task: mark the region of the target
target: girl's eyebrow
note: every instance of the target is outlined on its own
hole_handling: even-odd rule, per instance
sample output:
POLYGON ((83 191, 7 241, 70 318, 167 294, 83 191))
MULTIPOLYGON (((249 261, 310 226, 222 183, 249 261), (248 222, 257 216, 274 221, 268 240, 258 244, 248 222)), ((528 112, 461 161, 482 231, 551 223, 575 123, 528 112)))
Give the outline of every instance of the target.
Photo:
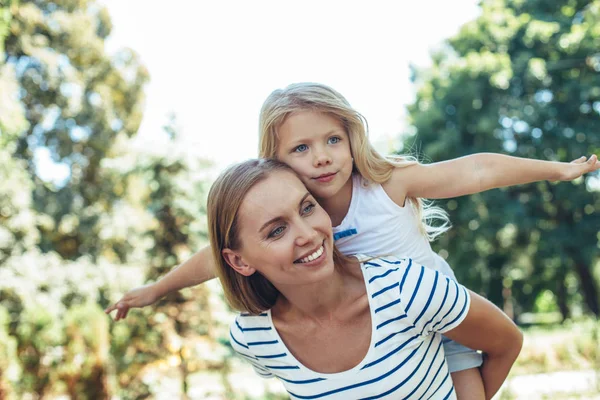
MULTIPOLYGON (((310 142, 310 139, 303 138, 299 138, 294 140, 289 143, 289 147, 292 149, 296 147, 301 144, 306 144, 304 143, 310 142)), ((321 134, 321 136, 328 136, 337 133, 338 133, 343 129, 335 127, 329 130, 321 134)))
POLYGON ((296 147, 301 144, 304 144, 311 141, 305 138, 300 138, 292 140, 289 144, 290 148, 292 148, 296 147))
MULTIPOLYGON (((263 224, 259 230, 259 233, 263 231, 264 229, 273 223, 277 221, 283 219, 279 216, 278 216, 271 219, 264 224, 263 224)), ((298 204, 299 204, 300 207, 307 197, 311 195, 308 191, 301 199, 298 204)))

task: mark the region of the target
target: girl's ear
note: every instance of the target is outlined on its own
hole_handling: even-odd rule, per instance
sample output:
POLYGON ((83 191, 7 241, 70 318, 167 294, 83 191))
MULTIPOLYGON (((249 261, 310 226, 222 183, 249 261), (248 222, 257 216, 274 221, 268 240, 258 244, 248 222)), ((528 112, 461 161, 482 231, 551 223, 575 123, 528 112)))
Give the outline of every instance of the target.
POLYGON ((222 250, 222 255, 225 260, 229 266, 233 268, 238 273, 245 276, 249 276, 255 273, 256 271, 254 268, 245 263, 241 256, 234 251, 228 248, 222 250))

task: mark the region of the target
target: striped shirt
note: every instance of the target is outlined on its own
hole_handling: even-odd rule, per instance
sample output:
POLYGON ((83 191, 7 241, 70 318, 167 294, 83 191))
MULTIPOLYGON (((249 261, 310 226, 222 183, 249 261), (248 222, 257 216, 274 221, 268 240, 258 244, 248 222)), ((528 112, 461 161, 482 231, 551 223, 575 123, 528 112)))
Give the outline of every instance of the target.
POLYGON ((371 314, 372 330, 370 347, 362 362, 352 369, 338 373, 318 373, 304 366, 293 356, 280 337, 272 321, 270 310, 258 315, 240 314, 231 326, 230 339, 232 346, 242 357, 250 362, 259 375, 266 378, 275 376, 281 380, 292 399, 399 399, 403 398, 448 399, 456 398, 445 358, 440 334, 458 326, 466 316, 470 305, 470 296, 464 287, 440 273, 417 264, 406 258, 385 257, 368 260, 360 263, 366 286, 371 314))

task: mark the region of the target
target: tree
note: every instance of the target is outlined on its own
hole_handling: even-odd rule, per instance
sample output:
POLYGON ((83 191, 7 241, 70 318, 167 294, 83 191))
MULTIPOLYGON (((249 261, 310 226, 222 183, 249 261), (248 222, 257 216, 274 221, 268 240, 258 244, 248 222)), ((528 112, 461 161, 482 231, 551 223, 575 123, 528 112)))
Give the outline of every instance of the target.
MULTIPOLYGON (((17 4, 17 0, 5 0, 0 7, 0 51, 4 53, 4 43, 5 39, 8 34, 9 30, 10 22, 12 18, 11 11, 11 7, 17 4)), ((2 63, 5 60, 1 60, 2 63)))
MULTIPOLYGON (((417 137, 407 139, 406 146, 419 142, 427 156, 436 161, 478 152, 501 152, 517 156, 564 161, 600 151, 600 1, 565 0, 550 2, 539 0, 483 0, 481 16, 464 26, 433 58, 433 67, 414 71, 414 80, 418 87, 416 101, 407 108, 417 137)), ((598 260, 598 228, 600 224, 598 178, 596 174, 568 183, 541 183, 492 191, 445 202, 455 227, 439 241, 436 248, 449 253, 449 261, 457 271, 458 278, 468 286, 479 289, 499 306, 516 300, 516 312, 534 310, 537 296, 546 290, 551 291, 564 318, 570 315, 570 304, 581 296, 587 310, 599 316, 597 281, 592 274, 592 267, 598 260)))
MULTIPOLYGON (((115 177, 120 177, 124 188, 124 203, 115 208, 111 220, 116 222, 135 210, 144 212, 136 215, 135 225, 124 230, 121 222, 120 233, 116 232, 106 235, 119 241, 111 247, 132 254, 136 253, 146 264, 145 281, 156 281, 173 267, 187 258, 206 241, 206 184, 201 176, 193 176, 210 165, 205 161, 187 156, 177 143, 177 126, 174 117, 164 128, 165 134, 164 141, 153 149, 133 149, 127 143, 115 149, 115 153, 120 153, 123 157, 116 158, 108 165, 115 177), (128 245, 130 240, 121 240, 133 234, 132 229, 136 229, 135 235, 141 238, 131 249, 128 245)), ((128 326, 132 321, 142 331, 137 334, 131 331, 124 334, 128 339, 117 339, 118 345, 113 348, 115 358, 128 353, 137 355, 117 363, 117 371, 126 379, 135 377, 152 362, 167 359, 176 360, 182 382, 181 393, 188 394, 188 376, 206 366, 205 354, 198 354, 195 349, 199 341, 207 341, 216 345, 214 326, 211 315, 207 288, 203 286, 171 294, 158 302, 155 307, 132 311, 128 319, 128 326), (154 340, 162 341, 159 346, 154 340), (147 337, 154 337, 148 342, 147 337)), ((124 329, 115 327, 115 333, 119 336, 123 335, 124 329)), ((212 367, 223 369, 225 360, 222 356, 220 364, 212 367)), ((132 383, 123 381, 123 388, 132 383)), ((106 226, 116 226, 113 222, 106 226)))
MULTIPOLYGON (((12 158, 16 147, 16 140, 28 127, 28 123, 25 117, 25 109, 18 101, 18 92, 19 88, 14 67, 4 63, 4 59, 0 59, 0 118, 0 260, 1 264, 11 253, 17 253, 37 243, 39 235, 36 231, 31 211, 31 192, 33 188, 33 183, 29 175, 22 171, 23 163, 12 158)), ((17 6, 17 1, 8 1, 6 5, 0 6, 0 49, 4 49, 4 41, 8 35, 12 16, 11 11, 17 6)))
POLYGON ((118 183, 104 175, 101 161, 109 155, 113 142, 122 136, 129 137, 136 133, 141 120, 143 101, 143 88, 149 76, 133 51, 124 50, 112 56, 104 51, 104 40, 110 33, 112 26, 106 9, 89 0, 63 0, 54 2, 34 1, 22 1, 12 8, 12 19, 5 45, 6 64, 14 69, 19 86, 18 96, 29 125, 20 135, 14 155, 25 161, 36 186, 33 196, 35 209, 47 217, 48 224, 38 224, 41 235, 40 247, 45 251, 56 250, 65 258, 73 260, 84 254, 96 257, 106 250, 96 238, 102 227, 98 225, 101 215, 109 210, 121 194, 118 183), (46 170, 48 165, 54 168, 52 175, 46 170))
MULTIPOLYGON (((126 323, 112 324, 101 310, 126 290, 156 278, 197 248, 205 237, 204 178, 195 176, 206 165, 191 162, 173 151, 176 127, 165 126, 167 140, 159 153, 137 148, 131 139, 137 132, 142 117, 143 89, 149 75, 130 49, 109 56, 104 50, 104 40, 112 29, 107 11, 92 0, 64 0, 51 2, 35 1, 11 2, 7 20, 4 6, 0 10, 0 37, 6 34, 4 52, 6 63, 0 65, 0 356, 0 396, 52 396, 62 394, 84 399, 107 398, 114 394, 129 398, 147 398, 153 390, 142 378, 149 369, 169 365, 166 360, 178 359, 184 382, 187 374, 207 365, 205 359, 194 350, 197 339, 214 344, 206 289, 187 291, 156 307, 131 315, 126 323)), ((225 372, 222 360, 212 366, 225 372)))

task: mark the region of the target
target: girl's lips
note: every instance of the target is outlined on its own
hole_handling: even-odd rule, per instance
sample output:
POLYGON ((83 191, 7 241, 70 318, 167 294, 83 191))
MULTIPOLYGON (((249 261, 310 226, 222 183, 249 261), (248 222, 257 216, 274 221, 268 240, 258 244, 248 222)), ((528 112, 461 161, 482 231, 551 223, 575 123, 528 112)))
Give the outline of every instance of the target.
POLYGON ((316 180, 323 183, 329 182, 335 178, 336 173, 331 173, 333 174, 328 174, 320 176, 321 177, 313 178, 316 180))

